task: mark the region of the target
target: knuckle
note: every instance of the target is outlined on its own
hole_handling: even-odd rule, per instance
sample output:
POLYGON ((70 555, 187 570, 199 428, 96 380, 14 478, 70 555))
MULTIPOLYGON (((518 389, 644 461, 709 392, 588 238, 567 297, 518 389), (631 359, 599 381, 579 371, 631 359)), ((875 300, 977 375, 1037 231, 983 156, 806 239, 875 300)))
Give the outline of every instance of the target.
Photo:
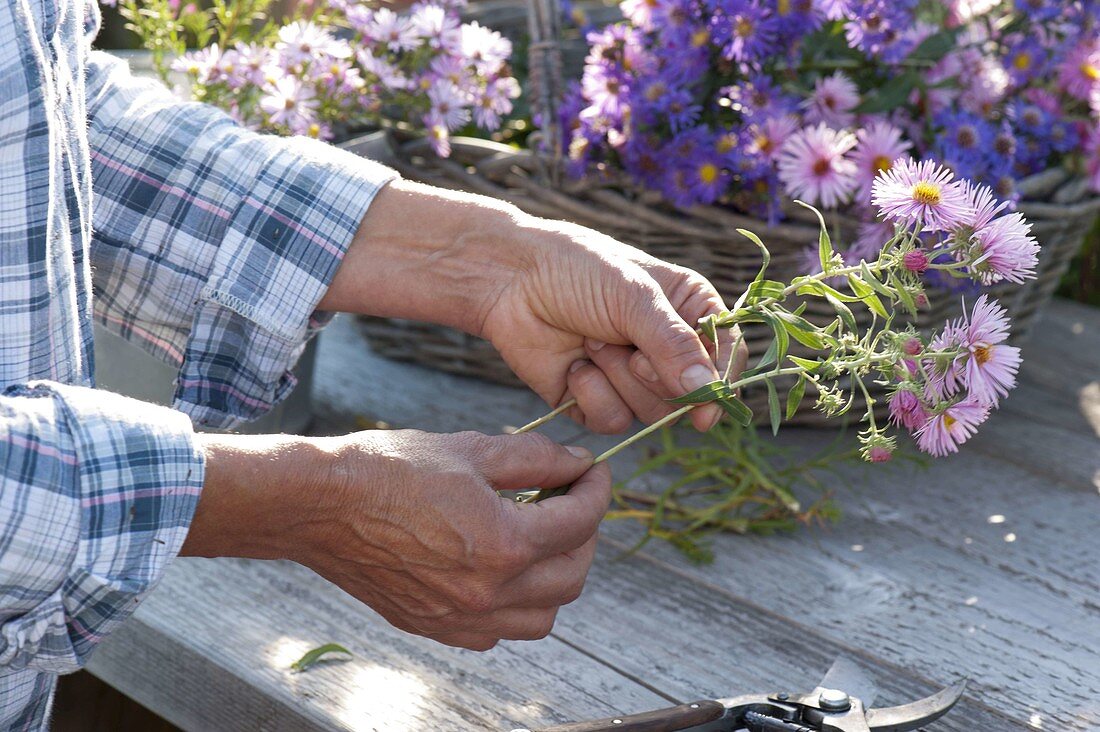
POLYGON ((586 574, 585 574, 569 583, 564 589, 561 596, 561 604, 565 605, 573 603, 581 597, 585 586, 586 574))
POLYGON ((490 588, 481 586, 468 586, 456 591, 454 599, 458 609, 462 612, 473 615, 483 615, 492 611, 495 607, 496 595, 490 588))
POLYGON ((544 638, 550 634, 553 629, 556 619, 557 610, 553 610, 538 617, 533 623, 531 627, 529 636, 531 640, 536 640, 544 638))

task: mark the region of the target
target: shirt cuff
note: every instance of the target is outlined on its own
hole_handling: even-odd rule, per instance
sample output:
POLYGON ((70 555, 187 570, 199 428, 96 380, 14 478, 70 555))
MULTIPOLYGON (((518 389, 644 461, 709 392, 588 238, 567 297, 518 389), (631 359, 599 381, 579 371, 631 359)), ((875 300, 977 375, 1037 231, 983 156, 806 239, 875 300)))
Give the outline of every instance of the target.
POLYGON ((331 318, 316 310, 375 195, 397 175, 392 169, 308 138, 265 138, 265 160, 254 184, 235 210, 199 302, 177 384, 174 405, 200 425, 227 430, 267 412, 295 386, 292 370, 309 338, 331 318))
POLYGON ((63 673, 78 669, 98 643, 133 612, 160 580, 170 560, 180 552, 198 502, 204 479, 204 457, 194 442, 190 420, 176 411, 93 389, 50 382, 34 382, 5 390, 5 409, 16 407, 9 420, 9 448, 22 454, 15 462, 8 461, 7 474, 15 464, 23 467, 24 476, 7 475, 4 499, 12 508, 0 522, 11 541, 4 554, 4 586, 25 588, 18 597, 4 602, 9 614, 0 627, 0 666, 63 673))

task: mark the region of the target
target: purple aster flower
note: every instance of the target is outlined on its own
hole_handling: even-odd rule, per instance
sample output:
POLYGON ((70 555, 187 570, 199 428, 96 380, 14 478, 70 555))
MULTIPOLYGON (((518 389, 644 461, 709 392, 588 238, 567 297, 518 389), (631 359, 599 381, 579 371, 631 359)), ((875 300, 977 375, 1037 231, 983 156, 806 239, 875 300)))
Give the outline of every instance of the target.
POLYGON ((314 119, 314 113, 320 104, 312 88, 303 84, 301 80, 292 76, 284 76, 265 88, 265 94, 260 100, 260 107, 267 114, 271 124, 284 126, 292 130, 305 129, 314 119))
POLYGON ((1039 39, 1032 35, 1017 34, 1005 42, 1009 44, 1009 50, 1005 57, 1005 66, 1014 85, 1018 87, 1024 86, 1044 70, 1047 58, 1047 51, 1039 39))
POLYGON ((724 58, 754 67, 763 59, 774 54, 778 50, 777 43, 778 22, 773 14, 758 0, 713 0, 715 8, 710 23, 712 34, 716 41, 721 44, 721 53, 724 58))
POLYGON ((624 0, 618 4, 624 18, 630 21, 634 26, 646 31, 652 31, 665 19, 668 9, 673 3, 669 0, 624 0))
POLYGON ((796 99, 785 92, 767 75, 758 74, 720 90, 721 99, 728 100, 731 109, 747 120, 762 117, 770 117, 784 115, 793 112, 798 108, 796 99))
POLYGON ((784 144, 778 163, 778 174, 788 194, 814 205, 819 204, 827 208, 833 208, 847 201, 856 186, 856 165, 844 155, 856 144, 856 139, 850 132, 834 130, 823 123, 796 133, 784 144))
POLYGON ((458 51, 461 40, 460 22, 457 16, 441 5, 435 4, 418 4, 414 7, 410 21, 413 32, 419 37, 426 40, 431 48, 449 51, 458 51))
POLYGON ((435 124, 442 124, 450 131, 456 130, 470 120, 470 111, 467 107, 468 99, 457 86, 446 80, 440 80, 428 89, 428 97, 431 105, 429 115, 435 124))
POLYGON ((1087 101, 1093 89, 1100 81, 1100 38, 1088 38, 1082 42, 1069 53, 1060 66, 1059 71, 1059 84, 1066 93, 1078 99, 1087 101))
POLYGON ((967 202, 965 189, 961 183, 953 180, 953 174, 932 160, 916 162, 909 157, 895 162, 891 169, 880 174, 872 185, 872 202, 879 210, 884 219, 919 224, 923 230, 932 232, 950 230, 968 223, 972 214, 967 202))
POLYGON ((822 122, 835 128, 842 128, 851 126, 855 118, 853 110, 859 103, 860 99, 857 86, 842 72, 838 71, 830 76, 817 78, 813 92, 803 104, 806 110, 805 116, 808 122, 813 123, 822 122))
POLYGON ((279 40, 276 47, 289 65, 312 61, 317 55, 322 54, 337 58, 349 58, 352 54, 350 47, 345 41, 339 40, 326 30, 309 21, 297 21, 279 29, 279 40))
POLYGON ((511 76, 490 81, 476 97, 473 109, 474 119, 481 128, 488 130, 495 130, 499 128, 502 117, 512 111, 512 100, 518 97, 520 93, 518 81, 511 76))
POLYGON ((971 398, 984 405, 994 407, 1016 385, 1016 375, 1021 361, 1019 348, 1005 344, 1009 334, 1009 324, 1006 310, 995 301, 990 301, 987 295, 982 295, 977 300, 969 316, 960 323, 959 334, 965 361, 962 379, 971 398))
POLYGON ((926 424, 929 418, 930 414, 919 396, 908 389, 900 386, 889 399, 890 421, 897 426, 906 428, 911 432, 915 432, 926 424))
POLYGON ((750 125, 747 129, 748 142, 746 147, 750 154, 758 155, 770 162, 778 160, 784 145, 790 137, 798 131, 801 126, 797 118, 791 115, 766 118, 762 123, 750 125))
POLYGON ((393 52, 398 52, 415 49, 420 45, 418 35, 409 18, 401 16, 387 8, 382 8, 374 12, 368 28, 364 33, 364 37, 378 43, 384 44, 387 49, 393 52))
POLYGON ((973 399, 968 399, 948 407, 929 419, 927 423, 916 432, 918 448, 936 457, 943 457, 958 451, 958 445, 962 444, 975 434, 978 426, 988 418, 990 408, 973 399))
POLYGON ((865 202, 869 202, 873 183, 880 172, 891 170, 894 161, 904 156, 912 144, 902 138, 902 130, 883 120, 877 120, 856 132, 857 143, 851 158, 856 167, 856 176, 859 187, 858 198, 865 202))
POLYGON ((1005 280, 1016 283, 1034 278, 1038 259, 1039 245, 1029 233, 1031 226, 1018 211, 1000 217, 981 227, 975 229, 971 239, 972 245, 966 255, 969 261, 968 267, 977 279, 986 285, 1005 280))
POLYGON ((1015 0, 1015 6, 1021 12, 1029 16, 1030 20, 1034 22, 1043 22, 1051 20, 1057 17, 1065 11, 1064 4, 1057 2, 1051 2, 1051 0, 1015 0))
POLYGON ((460 52, 475 68, 481 74, 488 75, 497 73, 504 62, 512 55, 512 43, 498 32, 480 25, 475 22, 462 25, 460 32, 460 52))

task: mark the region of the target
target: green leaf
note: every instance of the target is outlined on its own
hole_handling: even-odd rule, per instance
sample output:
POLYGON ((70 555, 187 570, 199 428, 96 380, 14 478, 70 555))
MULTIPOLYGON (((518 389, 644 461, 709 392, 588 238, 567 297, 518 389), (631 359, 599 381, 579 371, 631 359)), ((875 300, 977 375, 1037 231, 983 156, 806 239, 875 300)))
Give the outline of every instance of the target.
POLYGON ((766 298, 779 299, 783 298, 783 292, 786 286, 781 282, 766 279, 764 280, 753 281, 747 290, 747 296, 746 301, 750 304, 754 304, 761 300, 766 298))
POLYGON ((788 420, 794 417, 800 404, 801 404, 805 391, 807 378, 803 375, 800 375, 798 380, 789 392, 787 401, 786 416, 788 420))
POLYGON ((886 297, 892 300, 896 299, 895 295, 892 290, 884 285, 871 271, 865 260, 861 262, 861 272, 863 281, 869 284, 877 292, 881 295, 886 297))
POLYGON ((918 311, 916 303, 911 294, 903 283, 899 281, 895 275, 891 274, 889 278, 891 284, 894 288, 900 301, 908 312, 912 315, 916 315, 918 311))
POLYGON ((787 355, 789 360, 807 371, 812 373, 817 371, 823 364, 823 362, 818 360, 811 360, 791 355, 787 355))
POLYGON ((866 94, 862 103, 853 110, 861 114, 870 114, 888 112, 904 105, 912 91, 921 80, 921 76, 915 71, 907 71, 894 79, 888 84, 866 94))
POLYGON ((723 380, 719 379, 682 396, 666 400, 670 402, 682 404, 691 404, 706 403, 725 398, 730 395, 729 385, 723 380))
POLYGON ((305 671, 323 659, 324 656, 334 653, 342 653, 350 657, 354 656, 350 651, 341 645, 334 643, 329 643, 324 645, 317 647, 307 652, 297 661, 291 664, 291 670, 297 673, 305 671))
POLYGON ((956 46, 956 39, 961 27, 945 30, 927 37, 906 57, 911 60, 934 62, 938 61, 956 46))
POLYGON ((781 410, 780 403, 776 389, 772 379, 765 379, 768 391, 769 409, 771 426, 773 435, 777 435, 781 420, 781 410))
POLYGON ((889 316, 882 303, 871 286, 861 280, 853 274, 849 274, 848 277, 849 284, 854 292, 859 296, 861 301, 873 312, 883 318, 888 318, 889 316))
POLYGON ((699 328, 703 333, 712 343, 717 344, 717 329, 716 325, 718 316, 714 313, 699 320, 699 328))
POLYGON ((796 292, 797 295, 813 294, 821 296, 831 296, 843 302, 859 302, 860 298, 843 293, 823 282, 815 280, 812 280, 800 286, 796 292))
POLYGON ((772 329, 775 336, 775 343, 776 349, 775 358, 777 366, 782 363, 786 356, 789 349, 789 344, 790 336, 783 322, 771 312, 765 312, 763 315, 772 329))
POLYGON ((762 264, 760 269, 753 282, 762 281, 771 259, 770 252, 764 244, 756 234, 745 229, 739 228, 736 231, 747 238, 760 248, 762 255, 762 264))
POLYGON ((852 311, 839 299, 827 293, 823 297, 832 305, 847 328, 854 333, 858 331, 857 325, 852 311))
POLYGON ((821 212, 813 206, 799 200, 795 200, 794 202, 812 211, 817 217, 820 223, 819 246, 819 259, 822 271, 827 273, 833 258, 833 251, 829 235, 825 221, 821 212))
POLYGON ((825 349, 825 342, 815 326, 804 319, 788 313, 778 312, 774 314, 782 321, 789 335, 802 344, 815 350, 825 349))
POLYGON ((736 397, 730 396, 730 397, 718 400, 717 403, 738 423, 742 426, 747 426, 751 423, 753 415, 751 409, 736 397))

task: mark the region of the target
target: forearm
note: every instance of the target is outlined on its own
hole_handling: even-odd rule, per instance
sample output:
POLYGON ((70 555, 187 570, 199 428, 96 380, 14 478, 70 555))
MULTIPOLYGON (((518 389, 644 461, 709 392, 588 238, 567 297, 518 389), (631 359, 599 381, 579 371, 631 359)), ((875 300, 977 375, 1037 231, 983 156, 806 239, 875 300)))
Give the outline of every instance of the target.
POLYGON ((401 180, 392 182, 375 197, 329 289, 319 305, 321 309, 436 322, 479 334, 487 311, 532 255, 533 237, 527 236, 534 219, 510 204, 477 195, 451 191, 401 180))
POLYGON ((311 438, 288 435, 238 435, 196 434, 196 441, 205 458, 206 470, 202 494, 180 556, 220 557, 225 556, 265 559, 297 558, 295 548, 302 544, 306 531, 315 520, 315 508, 323 499, 331 476, 336 438, 311 438))

